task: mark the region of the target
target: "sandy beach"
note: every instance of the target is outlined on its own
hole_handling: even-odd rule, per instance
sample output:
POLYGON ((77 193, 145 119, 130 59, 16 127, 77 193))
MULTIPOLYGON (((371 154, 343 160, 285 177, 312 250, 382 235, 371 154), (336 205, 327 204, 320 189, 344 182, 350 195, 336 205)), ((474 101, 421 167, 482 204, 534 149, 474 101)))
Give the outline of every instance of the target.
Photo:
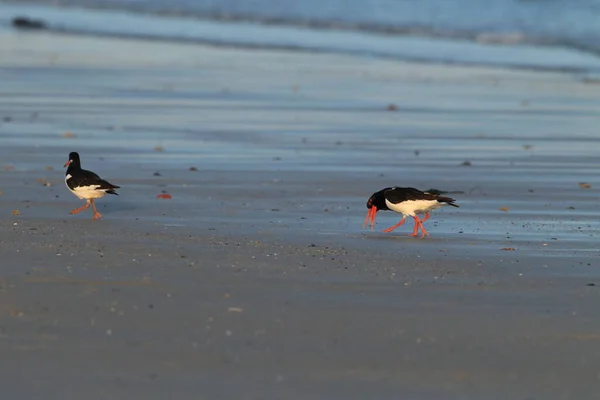
POLYGON ((6 398, 81 399, 530 399, 595 399, 600 382, 600 309, 598 165, 600 85, 565 73, 412 63, 344 55, 242 49, 2 30, 0 34, 0 330, 0 376, 6 398), (449 191, 461 207, 438 210, 426 224, 433 238, 408 238, 412 223, 389 234, 380 231, 397 222, 399 216, 380 212, 374 232, 362 228, 367 197, 381 188, 396 185, 449 191), (121 187, 118 196, 98 200, 101 221, 91 221, 92 212, 71 216, 68 211, 83 204, 65 188, 63 166, 70 151, 79 151, 84 166, 121 187), (173 199, 156 198, 167 192, 173 199))

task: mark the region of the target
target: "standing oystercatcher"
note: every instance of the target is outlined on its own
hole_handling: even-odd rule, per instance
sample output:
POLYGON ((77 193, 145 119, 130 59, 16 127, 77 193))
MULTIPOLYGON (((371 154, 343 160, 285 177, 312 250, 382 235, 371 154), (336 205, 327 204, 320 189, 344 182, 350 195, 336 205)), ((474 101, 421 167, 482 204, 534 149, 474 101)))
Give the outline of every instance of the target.
POLYGON ((93 172, 82 169, 79 155, 76 151, 69 154, 69 160, 65 163, 64 167, 68 167, 66 172, 65 181, 67 187, 78 198, 87 200, 85 205, 79 208, 72 210, 69 214, 76 214, 88 208, 92 205, 94 212, 94 221, 103 216, 97 211, 94 200, 103 197, 106 193, 118 195, 114 190, 121 187, 112 184, 102 179, 93 172))
POLYGON ((415 223, 413 231, 409 236, 417 236, 419 227, 422 232, 421 237, 430 236, 422 223, 426 221, 430 216, 430 212, 445 205, 450 205, 455 207, 459 207, 452 198, 441 196, 437 194, 425 192, 412 188, 388 187, 373 194, 369 199, 366 205, 369 210, 364 222, 363 227, 370 223, 373 230, 377 211, 382 210, 391 210, 402 214, 403 217, 398 224, 384 230, 383 232, 390 232, 404 223, 407 216, 413 217, 415 223), (418 218, 417 214, 423 214, 426 216, 422 220, 418 218))

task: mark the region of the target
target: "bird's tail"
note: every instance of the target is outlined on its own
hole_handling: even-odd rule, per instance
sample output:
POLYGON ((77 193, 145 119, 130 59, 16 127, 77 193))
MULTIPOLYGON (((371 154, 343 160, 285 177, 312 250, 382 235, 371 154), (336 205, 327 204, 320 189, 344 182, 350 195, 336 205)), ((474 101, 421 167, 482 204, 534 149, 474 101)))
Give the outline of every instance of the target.
POLYGON ((98 188, 103 190, 107 193, 110 194, 119 195, 113 190, 115 189, 119 189, 120 187, 116 185, 114 185, 105 180, 100 180, 100 185, 102 185, 98 188))
POLYGON ((437 198, 437 201, 441 203, 445 203, 451 206, 457 207, 458 209, 459 205, 455 204, 455 199, 448 197, 441 196, 437 198))

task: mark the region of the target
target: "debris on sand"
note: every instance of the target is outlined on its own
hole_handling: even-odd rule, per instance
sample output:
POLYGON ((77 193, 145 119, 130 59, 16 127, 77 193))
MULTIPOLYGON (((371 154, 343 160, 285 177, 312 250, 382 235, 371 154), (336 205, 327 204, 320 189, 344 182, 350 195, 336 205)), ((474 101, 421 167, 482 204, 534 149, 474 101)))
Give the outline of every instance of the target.
POLYGON ((580 182, 579 185, 580 188, 583 188, 588 189, 586 188, 591 188, 591 184, 583 182, 580 182))
POLYGON ((159 199, 172 199, 172 196, 170 194, 166 193, 160 193, 162 194, 158 194, 157 197, 159 199))
POLYGON ((509 208, 507 207, 503 207, 499 208, 500 211, 504 211, 505 212, 509 211, 509 208))
POLYGON ((51 182, 44 178, 38 178, 36 181, 42 185, 46 187, 48 187, 52 186, 51 182))

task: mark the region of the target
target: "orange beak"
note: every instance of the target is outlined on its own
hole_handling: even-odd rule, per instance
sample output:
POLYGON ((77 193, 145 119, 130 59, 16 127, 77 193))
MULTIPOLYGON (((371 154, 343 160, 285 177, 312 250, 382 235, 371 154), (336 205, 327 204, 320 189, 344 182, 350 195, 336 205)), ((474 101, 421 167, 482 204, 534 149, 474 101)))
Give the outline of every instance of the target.
POLYGON ((365 228, 369 223, 372 231, 374 228, 375 220, 377 211, 377 207, 373 206, 369 209, 363 224, 363 228, 365 228))
POLYGON ((70 160, 66 162, 63 167, 65 167, 69 166, 72 161, 70 160))

